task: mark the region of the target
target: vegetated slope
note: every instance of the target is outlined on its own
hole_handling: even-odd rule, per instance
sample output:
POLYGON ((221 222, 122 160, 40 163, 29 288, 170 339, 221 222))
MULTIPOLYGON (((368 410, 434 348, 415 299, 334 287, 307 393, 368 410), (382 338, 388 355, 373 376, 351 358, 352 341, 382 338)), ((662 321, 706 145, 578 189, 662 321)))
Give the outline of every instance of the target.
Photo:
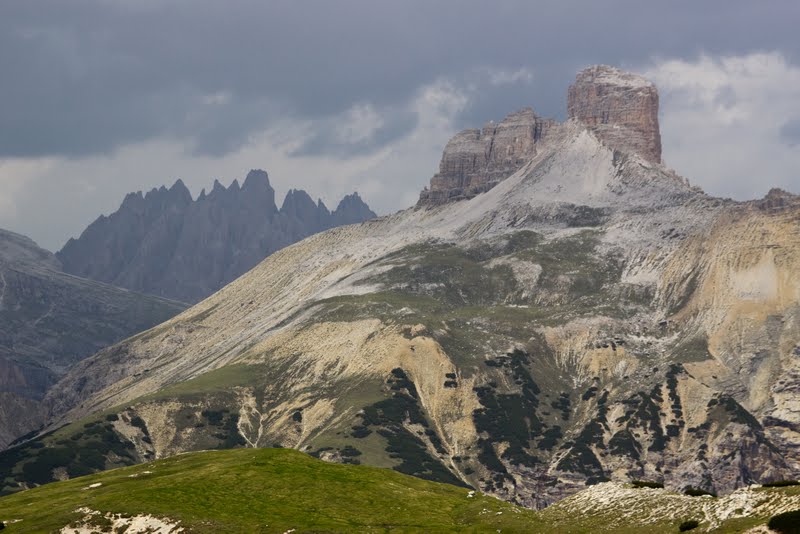
POLYGON ((57 531, 72 532, 77 528, 128 528, 127 532, 144 532, 147 526, 191 532, 469 532, 632 532, 675 533, 683 520, 698 519, 699 531, 736 532, 766 523, 770 516, 800 507, 800 492, 797 487, 744 489, 722 499, 684 496, 660 490, 637 489, 612 483, 597 485, 538 513, 463 488, 421 480, 385 469, 325 463, 296 451, 284 449, 251 449, 192 453, 37 488, 0 499, 0 521, 6 521, 8 533, 57 531))
POLYGON ((279 210, 275 203, 275 195, 265 171, 254 170, 249 172, 241 187, 236 180, 226 189, 217 180, 208 195, 203 191, 195 201, 180 179, 170 188, 154 189, 143 196, 140 192, 127 195, 118 211, 107 217, 102 215, 76 239, 70 239, 57 255, 67 272, 134 290, 188 302, 198 302, 253 267, 271 253, 310 235, 332 227, 361 222, 376 216, 357 194, 347 195, 332 213, 321 201, 314 202, 304 190, 290 190, 279 210))
MULTIPOLYGON (((0 521, 7 521, 6 532, 73 532, 67 526, 110 526, 115 518, 106 515, 122 514, 132 526, 149 520, 154 524, 181 528, 183 532, 372 532, 400 531, 451 532, 477 531, 528 532, 539 530, 535 513, 484 495, 468 493, 467 489, 422 480, 384 469, 328 464, 296 451, 281 449, 261 449, 194 453, 47 486, 0 499, 0 521)), ((134 528, 128 532, 143 532, 134 528)))
POLYGON ((24 236, 0 230, 0 450, 14 439, 38 428, 44 421, 45 414, 40 404, 47 391, 77 361, 132 334, 144 330, 169 318, 186 308, 184 304, 155 297, 143 295, 62 273, 57 258, 24 236))
MULTIPOLYGON (((551 125, 543 136, 518 124, 532 114, 516 114, 512 125, 493 125, 490 147, 512 156, 495 164, 511 175, 487 171, 485 181, 472 164, 477 144, 456 143, 444 156, 432 204, 361 224, 326 231, 276 253, 230 285, 174 319, 83 361, 48 398, 57 430, 0 456, 4 492, 101 468, 211 448, 286 446, 308 451, 325 459, 389 467, 418 477, 467 485, 529 507, 542 507, 604 480, 660 482, 673 491, 690 486, 724 494, 754 482, 797 477, 800 466, 800 411, 795 403, 800 386, 800 200, 776 190, 763 200, 741 203, 709 197, 657 162, 639 157, 608 126, 594 131, 578 120, 551 125), (468 172, 469 183, 456 180, 460 171, 468 172)), ((619 110, 646 85, 621 76, 605 76, 602 83, 627 83, 619 99, 605 98, 619 110)))

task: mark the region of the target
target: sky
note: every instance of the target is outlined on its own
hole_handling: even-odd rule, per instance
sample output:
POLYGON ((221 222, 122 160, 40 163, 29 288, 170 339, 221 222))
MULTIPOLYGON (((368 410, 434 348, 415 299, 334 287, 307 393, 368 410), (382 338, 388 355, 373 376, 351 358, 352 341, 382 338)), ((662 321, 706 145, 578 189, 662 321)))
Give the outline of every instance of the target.
POLYGON ((730 0, 650 2, 620 0, 496 1, 269 0, 3 0, 0 4, 0 227, 25 234, 54 252, 99 216, 116 210, 126 193, 184 181, 195 196, 218 179, 226 185, 255 168, 267 170, 279 201, 289 188, 303 188, 333 209, 341 197, 356 190, 380 215, 411 206, 436 170, 445 143, 458 129, 480 126, 528 105, 543 116, 565 119, 566 89, 582 67, 603 62, 643 74, 658 84, 664 162, 710 194, 743 200, 762 196, 773 186, 800 193, 800 45, 796 36, 800 10, 797 0, 759 2, 730 0))

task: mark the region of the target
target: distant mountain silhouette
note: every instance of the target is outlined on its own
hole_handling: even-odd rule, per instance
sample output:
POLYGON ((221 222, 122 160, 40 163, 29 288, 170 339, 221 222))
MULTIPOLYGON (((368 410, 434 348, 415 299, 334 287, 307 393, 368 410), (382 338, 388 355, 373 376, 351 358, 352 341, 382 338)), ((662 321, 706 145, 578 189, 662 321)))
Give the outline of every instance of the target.
POLYGON ((211 294, 253 267, 270 254, 315 233, 337 226, 365 221, 376 216, 356 193, 346 196, 332 213, 321 201, 314 202, 304 190, 289 190, 280 210, 276 205, 274 189, 270 185, 267 172, 252 169, 241 187, 235 180, 227 189, 216 180, 209 194, 203 190, 195 201, 181 179, 170 188, 154 189, 144 195, 140 192, 127 194, 119 210, 107 217, 102 215, 86 229, 78 239, 70 239, 57 255, 66 272, 130 289, 188 302, 196 302, 211 294))

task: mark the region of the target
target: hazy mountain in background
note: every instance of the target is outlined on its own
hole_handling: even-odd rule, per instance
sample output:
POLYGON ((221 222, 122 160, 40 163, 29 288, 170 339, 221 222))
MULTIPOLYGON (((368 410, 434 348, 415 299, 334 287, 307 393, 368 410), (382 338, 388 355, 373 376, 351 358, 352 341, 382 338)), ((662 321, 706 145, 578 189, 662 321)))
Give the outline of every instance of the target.
POLYGON ((0 229, 0 449, 15 438, 40 427, 44 415, 40 403, 48 390, 76 362, 115 342, 168 319, 185 308, 184 304, 137 293, 65 274, 55 256, 37 245, 29 238, 0 229))
POLYGON ((217 180, 208 194, 204 190, 195 201, 180 179, 170 188, 153 189, 143 196, 140 192, 127 195, 118 211, 108 216, 101 216, 86 229, 78 239, 70 239, 58 254, 66 272, 130 289, 188 302, 199 301, 247 271, 273 252, 315 233, 337 226, 365 221, 376 216, 356 193, 346 196, 332 213, 321 201, 315 203, 304 190, 290 190, 279 210, 266 171, 252 170, 241 187, 236 180, 226 189, 217 180))

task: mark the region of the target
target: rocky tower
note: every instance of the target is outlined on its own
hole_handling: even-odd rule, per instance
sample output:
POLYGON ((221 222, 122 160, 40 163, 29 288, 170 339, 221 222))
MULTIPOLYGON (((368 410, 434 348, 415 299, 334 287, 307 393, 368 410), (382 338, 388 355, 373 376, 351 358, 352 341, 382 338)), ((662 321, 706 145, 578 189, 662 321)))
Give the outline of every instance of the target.
MULTIPOLYGON (((554 138, 553 132, 562 126, 555 120, 538 117, 530 107, 509 115, 498 124, 490 121, 483 129, 467 129, 456 134, 445 146, 438 173, 431 179, 430 187, 422 190, 418 206, 440 205, 448 202, 468 199, 493 188, 496 184, 512 175, 539 152, 540 144, 554 138)), ((661 144, 658 120, 658 93, 654 84, 640 76, 607 66, 592 66, 580 72, 568 92, 568 116, 587 126, 603 143, 615 150, 637 153, 649 162, 661 163, 661 144)))
POLYGON ((655 163, 661 163, 661 141, 658 120, 658 91, 653 83, 640 76, 622 71, 613 67, 602 65, 587 67, 577 75, 576 80, 568 89, 568 116, 585 124, 605 143, 613 149, 637 153, 649 161, 655 163))
POLYGON ((435 205, 457 200, 468 199, 488 190, 515 172, 536 154, 536 145, 556 122, 551 119, 544 119, 536 115, 530 107, 510 114, 497 125, 492 120, 481 129, 467 129, 457 134, 447 143, 440 164, 439 172, 431 180, 431 186, 421 193, 419 205, 435 205))

